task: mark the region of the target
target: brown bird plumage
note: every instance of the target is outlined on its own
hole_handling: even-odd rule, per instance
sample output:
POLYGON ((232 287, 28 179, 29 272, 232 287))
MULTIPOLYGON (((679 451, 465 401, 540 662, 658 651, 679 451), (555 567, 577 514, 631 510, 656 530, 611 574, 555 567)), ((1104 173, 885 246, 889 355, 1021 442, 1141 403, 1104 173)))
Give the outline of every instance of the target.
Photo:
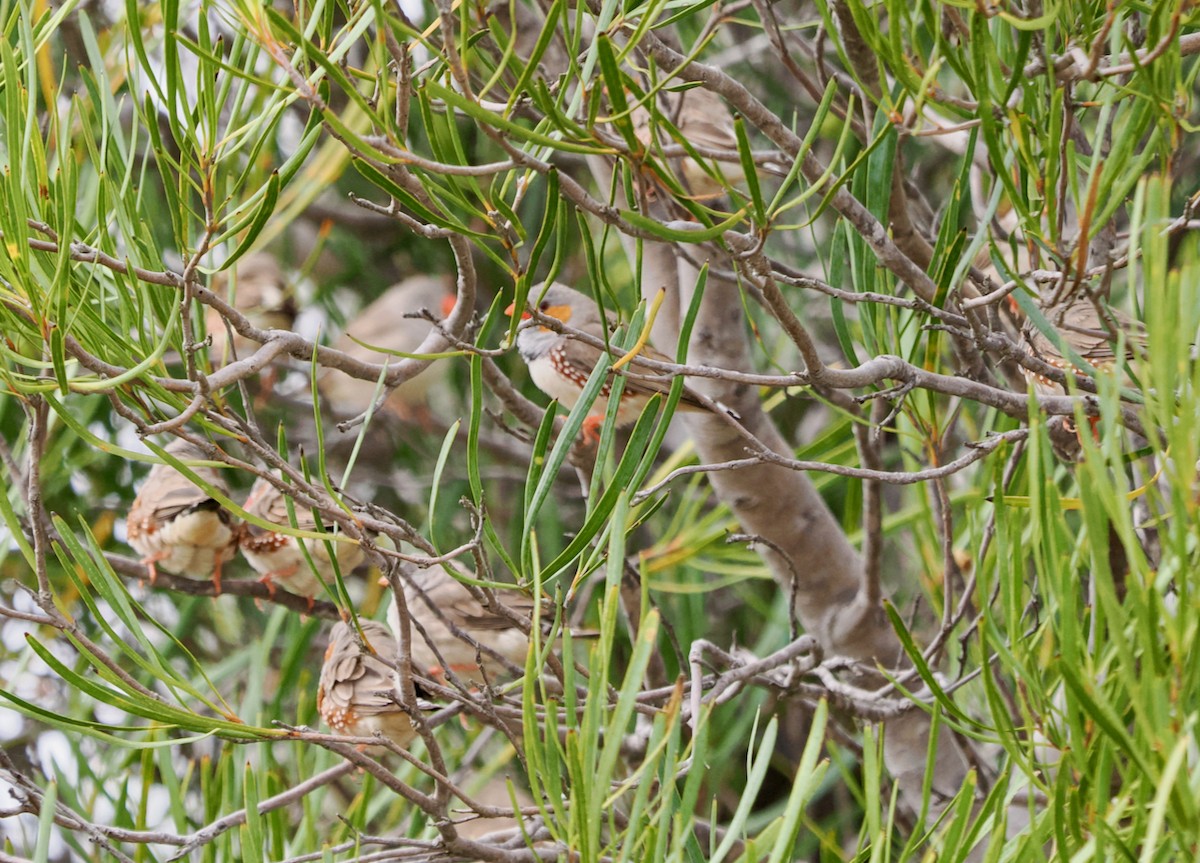
MULTIPOLYGON (((518 350, 529 367, 531 378, 540 389, 569 409, 576 404, 587 380, 602 356, 601 349, 547 328, 525 313, 517 339, 518 350)), ((557 319, 567 326, 602 339, 607 328, 592 299, 557 281, 543 291, 540 285, 530 290, 531 302, 542 296, 538 306, 541 314, 557 319)), ((630 370, 640 376, 626 378, 617 415, 617 426, 624 426, 636 421, 652 395, 669 393, 673 377, 666 375, 656 376, 643 367, 639 368, 635 360, 630 370)), ((594 402, 584 427, 585 438, 594 438, 607 410, 611 378, 594 402)), ((686 387, 678 404, 681 410, 703 410, 706 406, 686 387)), ((668 358, 648 345, 639 352, 639 357, 670 363, 668 358)))
MULTIPOLYGON (((127 521, 127 536, 129 544, 142 555, 142 562, 148 567, 151 583, 157 578, 157 568, 194 579, 212 579, 219 594, 221 566, 236 554, 241 527, 229 511, 175 468, 165 463, 154 465, 132 504, 127 521)), ((206 456, 200 448, 182 439, 175 439, 164 449, 181 460, 205 460, 206 456)), ((219 471, 210 467, 198 466, 191 469, 199 479, 223 494, 228 494, 228 488, 219 471)))
MULTIPOLYGON (((1116 327, 1124 340, 1125 359, 1133 360, 1146 349, 1145 330, 1141 323, 1114 309, 1106 309, 1108 320, 1103 317, 1090 297, 1085 295, 1043 308, 1043 313, 1067 347, 1101 374, 1110 373, 1117 365, 1117 334, 1111 330, 1110 323, 1116 327)), ((1077 366, 1049 336, 1027 319, 1022 331, 1027 342, 1035 355, 1054 367, 1077 377, 1088 377, 1092 372, 1077 366)), ((1052 449, 1059 458, 1067 462, 1080 462, 1084 456, 1084 449, 1074 419, 1068 416, 1055 416, 1047 419, 1047 430, 1052 449)), ((1024 376, 1038 395, 1053 396, 1069 393, 1069 388, 1029 369, 1023 369, 1024 376)), ((1096 434, 1096 418, 1091 418, 1093 433, 1096 434)))
MULTIPOLYGON (((302 545, 307 549, 320 578, 328 585, 335 577, 328 544, 324 541, 298 538, 283 532, 270 530, 247 522, 241 540, 241 549, 244 556, 269 587, 279 584, 288 592, 313 599, 322 591, 322 581, 317 578, 305 557, 302 545)), ((248 513, 276 525, 291 526, 284 493, 260 477, 252 488, 244 507, 248 513)), ((331 540, 339 570, 345 576, 363 561, 364 553, 357 543, 331 540)), ((311 531, 317 530, 316 521, 309 507, 293 504, 297 529, 311 531)))
MULTIPOLYGON (((437 566, 410 573, 404 584, 405 603, 412 620, 425 631, 424 637, 414 624, 411 633, 413 669, 434 679, 445 679, 446 667, 465 682, 481 684, 485 675, 490 682, 509 675, 508 662, 523 668, 529 648, 529 637, 510 618, 485 608, 466 587, 437 566)), ((530 617, 534 610, 532 601, 512 591, 501 591, 498 599, 519 615, 530 617)), ((389 610, 389 623, 395 631, 400 627, 399 609, 394 602, 389 610)))
MULTIPOLYGON (((358 342, 393 351, 415 352, 434 326, 425 319, 404 317, 424 309, 436 315, 447 313, 446 305, 454 298, 445 279, 423 275, 409 278, 392 287, 361 311, 346 327, 346 331, 335 344, 336 348, 361 361, 380 363, 397 360, 388 354, 373 351, 358 342)), ((384 407, 403 421, 421 421, 428 412, 428 396, 445 377, 448 370, 447 364, 435 362, 419 374, 395 389, 384 403, 384 407)), ((329 370, 319 378, 319 389, 331 410, 338 415, 353 416, 366 410, 376 392, 376 381, 353 378, 337 370, 329 370)))
MULTIPOLYGON (((1108 371, 1116 365, 1117 336, 1111 330, 1089 297, 1073 298, 1070 303, 1046 308, 1043 313, 1069 347, 1098 371, 1108 371)), ((1027 322, 1023 330, 1027 342, 1036 355, 1054 367, 1085 377, 1088 371, 1078 368, 1065 357, 1057 345, 1031 322, 1027 322)), ((1146 348, 1145 332, 1142 324, 1113 309, 1107 309, 1112 321, 1124 336, 1125 359, 1133 359, 1146 348)), ((1059 395, 1066 391, 1061 385, 1026 369, 1026 377, 1032 381, 1040 393, 1047 395, 1059 395)))
POLYGON ((320 716, 335 734, 367 738, 379 732, 399 746, 406 747, 415 739, 416 733, 411 719, 397 701, 393 668, 387 663, 395 663, 399 655, 394 635, 381 623, 360 619, 364 639, 374 651, 373 655, 362 651, 348 623, 339 622, 333 627, 320 676, 316 700, 320 716))
MULTIPOLYGON (((700 150, 735 152, 738 148, 733 116, 721 97, 702 87, 696 87, 681 91, 660 91, 657 105, 661 117, 673 125, 681 138, 700 150)), ((666 160, 686 191, 696 200, 706 200, 726 195, 727 184, 736 184, 745 178, 741 163, 736 157, 718 162, 706 158, 706 164, 712 168, 712 173, 688 154, 666 160), (727 182, 723 183, 716 177, 723 177, 727 182)), ((679 142, 669 135, 664 124, 653 123, 650 111, 639 105, 631 113, 635 137, 654 154, 661 153, 663 148, 679 146, 679 142)))

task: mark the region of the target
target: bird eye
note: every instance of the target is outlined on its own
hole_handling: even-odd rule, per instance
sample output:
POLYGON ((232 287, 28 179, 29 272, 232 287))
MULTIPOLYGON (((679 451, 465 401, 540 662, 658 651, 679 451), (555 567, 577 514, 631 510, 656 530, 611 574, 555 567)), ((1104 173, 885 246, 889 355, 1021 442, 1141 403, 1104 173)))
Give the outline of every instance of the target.
POLYGON ((548 300, 543 300, 539 306, 539 310, 544 313, 548 310, 551 304, 548 300))

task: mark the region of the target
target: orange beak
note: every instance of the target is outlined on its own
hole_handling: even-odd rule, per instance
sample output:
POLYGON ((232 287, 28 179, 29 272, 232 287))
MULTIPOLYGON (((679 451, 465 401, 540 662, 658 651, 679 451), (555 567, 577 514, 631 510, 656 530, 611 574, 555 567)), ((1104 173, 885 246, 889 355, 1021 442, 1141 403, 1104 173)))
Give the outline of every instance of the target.
MULTIPOLYGON (((514 313, 515 309, 515 303, 510 303, 505 310, 505 314, 511 317, 514 313)), ((531 319, 532 315, 526 311, 522 311, 521 316, 521 320, 531 319)))
POLYGON ((441 310, 443 319, 449 317, 453 311, 457 303, 457 296, 453 294, 444 297, 441 304, 441 310))

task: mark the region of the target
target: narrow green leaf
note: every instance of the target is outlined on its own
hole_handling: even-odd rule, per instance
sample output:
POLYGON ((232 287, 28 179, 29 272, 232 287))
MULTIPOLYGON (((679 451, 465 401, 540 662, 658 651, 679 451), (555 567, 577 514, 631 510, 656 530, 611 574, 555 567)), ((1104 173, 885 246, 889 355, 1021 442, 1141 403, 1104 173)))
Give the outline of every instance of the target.
POLYGON ((813 714, 806 744, 796 771, 781 827, 769 859, 769 863, 778 863, 785 859, 790 859, 799 830, 804 809, 823 776, 828 765, 817 763, 824 744, 825 725, 828 719, 828 703, 822 698, 813 714))
POLYGON ((257 786, 258 778, 253 766, 248 760, 245 765, 242 785, 244 808, 246 819, 240 829, 241 839, 241 860, 245 863, 260 863, 264 860, 263 853, 266 846, 264 834, 264 821, 258 810, 259 799, 257 786))
MULTIPOLYGON (((230 266, 249 251, 252 245, 268 222, 275 214, 281 183, 279 171, 272 171, 267 184, 261 203, 253 215, 238 246, 226 261, 225 266, 230 266)), ((236 226, 234 230, 240 230, 240 226, 236 226)))
POLYGON ((754 217, 757 224, 764 227, 767 223, 767 212, 758 177, 758 167, 754 161, 752 147, 746 132, 744 120, 740 117, 735 117, 734 128, 737 139, 738 149, 744 180, 747 186, 753 206, 754 217))
POLYGON ((560 139, 553 138, 524 127, 513 121, 509 120, 450 89, 428 79, 422 87, 434 98, 443 101, 448 106, 490 127, 510 134, 516 138, 560 152, 569 152, 587 155, 594 154, 599 155, 609 153, 606 148, 560 139))

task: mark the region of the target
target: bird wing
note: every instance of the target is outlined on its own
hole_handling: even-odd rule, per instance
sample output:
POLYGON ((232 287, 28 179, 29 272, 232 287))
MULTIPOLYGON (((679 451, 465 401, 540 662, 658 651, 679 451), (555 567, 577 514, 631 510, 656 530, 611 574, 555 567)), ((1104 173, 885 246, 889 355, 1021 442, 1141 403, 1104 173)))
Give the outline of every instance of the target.
MULTIPOLYGON (((1062 328, 1067 334, 1072 343, 1077 343, 1076 349, 1084 359, 1089 361, 1110 362, 1114 360, 1117 346, 1117 340, 1092 309, 1092 313, 1088 318, 1078 321, 1065 321, 1062 328)), ((1122 316, 1115 321, 1125 335, 1125 359, 1134 359, 1146 346, 1146 335, 1144 325, 1139 322, 1122 316)))
MULTIPOLYGON (((335 708, 350 710, 362 714, 375 714, 395 712, 398 708, 392 696, 393 688, 392 670, 385 662, 373 655, 362 652, 348 628, 339 628, 329 650, 328 657, 321 670, 320 687, 335 708)), ((364 625, 364 635, 379 656, 386 660, 395 661, 397 654, 396 643, 389 633, 377 631, 364 625)))
MULTIPOLYGON (((1089 300, 1081 300, 1061 310, 1045 309, 1046 316, 1060 331, 1071 348, 1092 365, 1101 366, 1114 362, 1116 358, 1116 339, 1094 305, 1089 300)), ((1147 347, 1146 331, 1143 324, 1115 310, 1109 309, 1112 320, 1123 332, 1125 337, 1125 359, 1133 359, 1147 347)), ((1059 349, 1048 336, 1031 324, 1027 328, 1027 337, 1035 352, 1043 356, 1055 357, 1060 355, 1059 349)))
MULTIPOLYGON (((627 377, 624 389, 630 392, 646 395, 661 394, 665 396, 669 392, 675 376, 655 371, 638 365, 637 356, 659 362, 672 363, 671 359, 649 345, 644 345, 631 363, 631 369, 638 377, 627 377)), ((587 379, 602 353, 599 349, 575 339, 568 339, 562 347, 562 356, 578 374, 581 386, 587 379)), ((696 395, 685 386, 680 403, 691 408, 702 409, 706 406, 696 395)), ((611 388, 611 378, 603 387, 602 394, 606 396, 611 388)))
POLYGON ((737 150, 738 145, 732 116, 729 109, 719 96, 704 88, 696 87, 679 94, 680 104, 672 106, 677 128, 694 144, 711 149, 737 150))
MULTIPOLYGON (((667 395, 676 376, 644 368, 639 368, 638 358, 642 357, 656 362, 675 363, 674 359, 667 356, 650 345, 645 345, 631 362, 631 371, 639 375, 650 375, 649 379, 628 379, 626 387, 632 386, 642 391, 667 395)), ((680 405, 699 409, 707 409, 705 403, 685 384, 680 397, 680 405)))
POLYGON ((372 657, 360 654, 352 656, 348 655, 333 663, 323 682, 325 696, 335 707, 361 714, 378 714, 397 711, 398 707, 390 694, 393 688, 390 670, 372 657))
MULTIPOLYGON (((495 631, 516 628, 514 622, 506 616, 487 610, 470 592, 467 588, 440 569, 430 568, 412 576, 413 583, 442 614, 454 625, 467 630, 473 629, 495 631)), ((532 616, 535 606, 530 598, 511 591, 505 591, 500 600, 509 608, 521 615, 532 616)), ((408 601, 424 608, 425 600, 412 591, 408 601)))
MULTIPOLYGON (((198 486, 169 465, 161 464, 153 467, 145 483, 134 502, 130 515, 136 513, 160 523, 168 522, 184 512, 200 508, 220 509, 220 504, 198 486)), ((227 491, 225 484, 213 469, 193 468, 199 477, 223 493, 227 491)))
MULTIPOLYGON (((490 631, 497 631, 518 628, 512 620, 505 616, 488 611, 473 598, 468 596, 469 602, 464 601, 455 604, 454 615, 462 620, 469 628, 490 631)), ((516 601, 512 601, 506 597, 500 600, 517 614, 531 616, 534 610, 533 603, 524 597, 516 601)))
POLYGON ((603 353, 601 350, 576 339, 567 338, 561 345, 560 356, 569 366, 572 371, 576 373, 581 385, 585 382, 599 361, 603 353))
POLYGON ((190 495, 189 500, 181 503, 164 502, 155 508, 152 516, 155 521, 164 524, 172 521, 181 515, 191 512, 205 510, 221 512, 223 508, 219 502, 206 496, 198 501, 192 500, 190 495))
MULTIPOLYGON (((291 524, 288 514, 286 496, 274 486, 260 478, 252 489, 245 506, 246 511, 273 524, 287 526, 291 524)), ((305 530, 313 530, 316 526, 316 522, 309 507, 293 503, 297 528, 305 530)), ((267 532, 262 528, 250 524, 250 534, 256 535, 267 532)))

